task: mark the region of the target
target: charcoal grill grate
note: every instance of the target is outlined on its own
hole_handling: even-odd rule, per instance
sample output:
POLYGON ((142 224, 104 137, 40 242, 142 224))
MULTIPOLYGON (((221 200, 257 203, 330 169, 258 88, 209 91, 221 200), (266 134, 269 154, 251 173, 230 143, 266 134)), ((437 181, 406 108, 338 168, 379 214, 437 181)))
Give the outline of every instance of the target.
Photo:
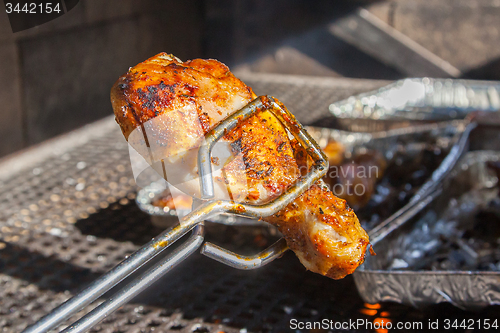
MULTIPOLYGON (((136 207, 134 201, 136 189, 131 173, 127 145, 117 127, 110 125, 110 130, 90 132, 92 139, 82 144, 78 142, 35 163, 28 163, 6 179, 0 180, 1 191, 0 196, 0 332, 18 332, 36 321, 160 232, 150 224, 149 218, 136 207)), ((371 321, 380 316, 389 316, 393 322, 433 318, 444 312, 448 318, 493 318, 495 307, 476 314, 465 313, 448 305, 439 306, 440 312, 433 309, 423 312, 395 304, 385 304, 377 310, 366 308, 356 291, 352 278, 334 281, 306 271, 293 254, 287 253, 283 258, 256 271, 238 271, 198 254, 194 255, 173 270, 146 292, 93 328, 92 332, 245 332, 289 332, 289 319, 318 320, 324 318, 341 321, 359 318, 365 318, 371 321)), ((363 86, 358 82, 350 88, 311 79, 286 80, 279 77, 248 76, 244 78, 259 93, 271 94, 280 99, 296 113, 300 121, 307 123, 306 115, 313 117, 326 115, 329 103, 360 91, 373 89, 379 83, 363 86), (318 101, 315 105, 308 102, 313 96, 318 101)), ((220 238, 217 242, 221 244, 229 239, 235 244, 245 244, 244 238, 253 232, 208 226, 207 239, 220 238)))

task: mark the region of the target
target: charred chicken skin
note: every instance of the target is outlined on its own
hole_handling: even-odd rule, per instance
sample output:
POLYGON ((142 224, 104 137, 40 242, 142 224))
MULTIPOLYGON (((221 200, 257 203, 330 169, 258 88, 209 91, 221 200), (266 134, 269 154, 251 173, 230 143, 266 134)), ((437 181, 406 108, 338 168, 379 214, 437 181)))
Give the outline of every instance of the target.
MULTIPOLYGON (((215 60, 196 59, 184 62, 167 53, 161 53, 133 67, 114 84, 111 91, 111 99, 116 119, 129 143, 152 166, 171 183, 189 195, 198 196, 200 191, 196 158, 197 149, 203 142, 204 135, 231 114, 244 106, 256 97, 251 88, 235 77, 225 65, 215 60)), ((262 111, 242 122, 218 141, 212 152, 212 165, 216 199, 232 200, 239 203, 262 204, 275 198, 296 182, 307 170, 307 156, 303 148, 294 140, 290 139, 286 129, 270 111, 262 111)), ((348 207, 345 200, 335 197, 323 183, 319 181, 281 211, 263 219, 277 227, 286 239, 289 246, 307 269, 338 280, 351 273, 363 262, 369 240, 353 211, 348 207)))

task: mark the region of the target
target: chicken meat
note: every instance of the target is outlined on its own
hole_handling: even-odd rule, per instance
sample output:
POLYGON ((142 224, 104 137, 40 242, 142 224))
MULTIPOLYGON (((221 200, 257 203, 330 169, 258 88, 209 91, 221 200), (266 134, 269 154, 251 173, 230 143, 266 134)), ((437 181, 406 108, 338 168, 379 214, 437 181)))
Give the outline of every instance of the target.
MULTIPOLYGON (((230 115, 256 98, 252 90, 230 72, 227 66, 215 60, 196 59, 184 62, 169 54, 161 53, 131 68, 117 80, 111 91, 111 100, 116 119, 130 145, 161 175, 177 188, 192 196, 199 196, 200 190, 196 157, 198 148, 203 142, 205 134, 230 115)), ((240 203, 261 204, 274 199, 297 181, 309 169, 308 156, 300 144, 290 136, 285 128, 270 110, 264 110, 239 123, 237 127, 224 135, 214 147, 211 159, 216 199, 225 199, 240 203)), ((277 227, 306 268, 334 279, 339 279, 351 273, 363 262, 369 241, 356 216, 345 200, 335 197, 322 181, 318 181, 281 211, 263 219, 277 227)))

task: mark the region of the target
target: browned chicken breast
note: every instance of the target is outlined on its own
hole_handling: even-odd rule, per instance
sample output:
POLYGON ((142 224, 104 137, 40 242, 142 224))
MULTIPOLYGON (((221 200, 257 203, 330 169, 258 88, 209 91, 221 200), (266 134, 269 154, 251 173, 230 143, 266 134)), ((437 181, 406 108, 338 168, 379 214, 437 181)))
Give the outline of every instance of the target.
MULTIPOLYGON (((215 60, 205 60, 199 59, 183 62, 171 55, 161 53, 133 67, 115 83, 111 91, 111 99, 116 119, 130 145, 152 166, 172 184, 189 195, 198 196, 200 191, 196 158, 197 151, 208 131, 231 114, 244 106, 256 97, 252 90, 233 75, 225 65, 215 60)), ((290 139, 286 130, 270 111, 263 111, 240 123, 236 128, 225 135, 215 146, 212 153, 212 164, 216 198, 251 204, 262 204, 275 198, 296 182, 307 167, 305 152, 295 141, 290 139)), ((278 227, 285 237, 289 246, 297 255, 307 269, 337 279, 353 272, 363 261, 369 241, 356 216, 343 199, 336 198, 324 184, 320 181, 281 211, 264 219, 278 227)))

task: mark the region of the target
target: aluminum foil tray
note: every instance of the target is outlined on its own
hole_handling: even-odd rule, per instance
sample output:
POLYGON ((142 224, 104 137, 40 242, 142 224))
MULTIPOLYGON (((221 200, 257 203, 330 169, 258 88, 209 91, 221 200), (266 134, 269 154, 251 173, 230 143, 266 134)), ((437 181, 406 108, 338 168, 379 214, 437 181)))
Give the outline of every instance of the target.
MULTIPOLYGON (((307 127, 308 131, 323 149, 332 141, 340 142, 344 146, 346 158, 372 150, 382 154, 388 167, 385 173, 396 172, 400 175, 392 175, 393 181, 383 177, 377 184, 369 203, 363 207, 356 209, 363 227, 367 230, 375 230, 384 225, 391 223, 395 219, 395 215, 407 210, 426 193, 436 186, 451 169, 464 151, 469 133, 473 127, 462 120, 456 120, 436 123, 423 124, 384 131, 380 131, 369 133, 360 133, 343 131, 326 128, 307 127), (419 181, 415 181, 410 188, 404 188, 394 200, 399 202, 389 207, 382 208, 374 212, 379 202, 384 203, 390 199, 391 193, 387 194, 387 191, 397 192, 397 187, 390 184, 395 180, 403 182, 412 171, 412 165, 424 163, 421 159, 425 150, 434 147, 434 152, 430 158, 435 165, 427 164, 424 177, 419 181), (370 215, 370 221, 366 217, 370 215)), ((422 172, 424 168, 420 168, 417 172, 422 172)))
POLYGON ((408 120, 419 121, 440 120, 462 118, 472 111, 500 111, 500 83, 489 81, 459 80, 422 78, 410 78, 401 80, 377 90, 362 94, 331 104, 329 108, 332 114, 339 119, 344 119, 353 123, 352 119, 376 119, 394 121, 398 120, 403 122, 408 120))
MULTIPOLYGON (((112 116, 51 141, 0 163, 0 331, 10 333, 21 331, 97 278, 163 230, 152 225, 134 201, 137 191, 136 182, 130 167, 128 146, 112 116)), ((423 319, 468 318, 476 320, 498 317, 498 307, 489 307, 480 312, 465 312, 446 303, 421 310, 395 303, 365 304, 356 291, 352 277, 335 281, 307 271, 292 253, 286 253, 282 258, 258 270, 240 271, 214 261, 200 254, 195 254, 147 292, 109 316, 91 331, 95 333, 130 332, 183 332, 231 333, 248 332, 289 332, 291 318, 307 321, 334 320, 339 322, 362 319, 374 322, 383 317, 391 320, 395 324, 423 319)), ((308 77, 296 77, 262 74, 248 74, 243 79, 258 94, 270 94, 278 98, 294 112, 300 122, 305 124, 328 115, 328 105, 337 100, 379 87, 387 83, 379 81, 308 77)), ((253 253, 271 244, 254 245, 264 239, 235 233, 243 228, 214 224, 210 227, 228 228, 227 232, 212 232, 209 239, 224 247, 235 246, 234 250, 242 253, 244 243, 253 253)), ((374 328, 342 332, 375 332, 374 328)))
POLYGON ((454 232, 453 225, 446 221, 450 212, 458 215, 456 219, 463 219, 472 204, 478 198, 460 202, 463 195, 472 191, 497 191, 498 177, 486 168, 486 163, 500 161, 500 152, 488 151, 475 151, 465 155, 446 178, 443 183, 443 187, 424 199, 416 206, 391 224, 380 230, 374 241, 375 256, 368 256, 365 262, 354 274, 355 283, 362 298, 369 303, 384 301, 392 301, 416 307, 422 307, 437 303, 448 302, 462 309, 474 310, 491 305, 500 304, 500 270, 428 270, 415 268, 421 265, 427 254, 431 254, 444 243, 441 235, 454 232), (450 209, 451 205, 458 202, 458 206, 450 209))
MULTIPOLYGON (((346 159, 360 151, 375 150, 381 153, 389 165, 402 153, 409 157, 418 155, 432 143, 440 152, 440 156, 436 156, 437 165, 441 164, 441 168, 446 170, 452 167, 454 163, 445 163, 444 159, 451 151, 453 146, 457 145, 459 137, 463 134, 466 127, 466 122, 462 120, 455 120, 437 123, 432 123, 369 133, 360 133, 307 126, 307 130, 323 149, 331 141, 339 142, 344 146, 346 159)), ((177 223, 178 218, 175 210, 164 210, 151 204, 161 196, 167 185, 163 179, 159 179, 146 186, 138 192, 136 203, 140 209, 151 216, 151 221, 155 226, 164 228, 177 223)), ((268 223, 244 217, 223 214, 211 219, 210 221, 227 225, 268 226, 268 223)), ((399 209, 404 208, 404 204, 398 205, 389 213, 385 212, 381 219, 375 219, 369 222, 361 220, 365 229, 372 229, 399 209)), ((417 193, 418 188, 406 191, 408 196, 417 193)), ((464 147, 453 152, 455 158, 460 155, 464 147)), ((429 170, 428 183, 434 183, 430 175, 433 170, 429 170)), ((410 197, 405 197, 404 202, 410 202, 410 197)), ((188 212, 180 212, 181 216, 188 212)))
MULTIPOLYGON (((348 153, 352 154, 357 149, 363 148, 376 149, 384 153, 386 158, 391 159, 395 151, 401 148, 397 145, 412 143, 423 143, 427 140, 432 139, 440 140, 440 144, 444 147, 450 147, 456 142, 458 138, 464 131, 468 122, 461 120, 453 120, 451 121, 435 122, 424 124, 420 124, 396 128, 390 128, 378 131, 364 132, 359 132, 311 126, 306 126, 308 133, 317 141, 321 148, 325 148, 328 143, 332 141, 336 141, 342 143, 348 153)), ((376 121, 365 119, 367 122, 376 123, 376 121)))

